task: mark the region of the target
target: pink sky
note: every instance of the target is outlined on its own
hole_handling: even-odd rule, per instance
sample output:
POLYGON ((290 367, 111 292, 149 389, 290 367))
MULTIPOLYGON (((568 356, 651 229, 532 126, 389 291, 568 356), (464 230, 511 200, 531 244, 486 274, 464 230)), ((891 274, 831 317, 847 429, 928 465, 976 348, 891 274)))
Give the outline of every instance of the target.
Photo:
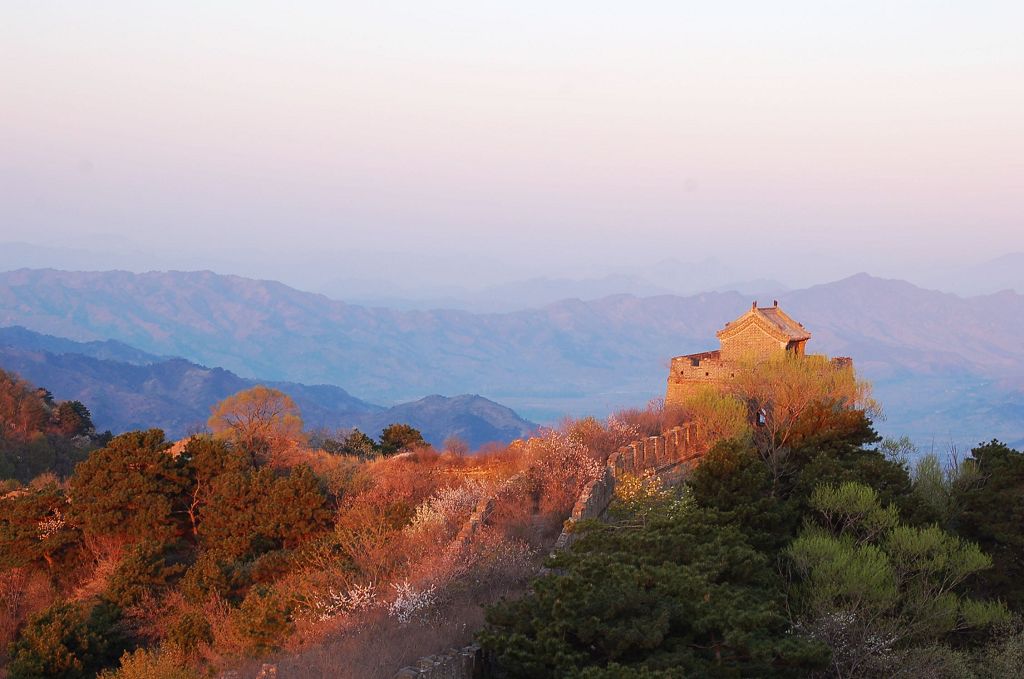
POLYGON ((756 266, 756 252, 827 254, 848 269, 966 257, 978 259, 1024 249, 1024 12, 1020 3, 956 2, 639 3, 586 2, 340 3, 200 3, 36 2, 6 3, 0 45, 0 240, 87 245, 99 234, 156 249, 253 248, 301 253, 305 249, 392 249, 505 257, 577 258, 591 263, 656 256, 740 256, 756 266))

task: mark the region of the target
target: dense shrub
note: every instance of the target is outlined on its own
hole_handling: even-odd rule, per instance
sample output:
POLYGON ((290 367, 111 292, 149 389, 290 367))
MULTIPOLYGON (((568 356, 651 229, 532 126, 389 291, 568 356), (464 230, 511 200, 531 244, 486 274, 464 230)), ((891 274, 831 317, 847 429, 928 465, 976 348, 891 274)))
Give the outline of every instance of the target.
POLYGON ((120 667, 116 670, 107 670, 98 675, 98 679, 199 679, 200 675, 187 667, 188 657, 182 650, 172 645, 153 650, 140 648, 131 653, 127 652, 120 658, 120 667))
POLYGON ((80 464, 70 482, 71 505, 75 520, 89 540, 101 538, 117 538, 129 543, 144 539, 171 540, 183 533, 184 528, 180 506, 188 480, 173 457, 165 452, 169 445, 160 429, 152 429, 144 432, 133 432, 116 437, 105 447, 91 453, 88 459, 80 464))
POLYGON ((0 568, 6 568, 45 564, 51 572, 81 542, 81 534, 69 520, 70 509, 67 496, 55 483, 49 482, 11 492, 0 498, 0 568))
POLYGON ((588 525, 572 551, 555 556, 549 564, 555 572, 534 582, 531 596, 499 604, 488 611, 488 624, 479 639, 495 654, 500 676, 519 677, 614 676, 804 676, 808 671, 822 667, 827 655, 819 643, 785 635, 789 624, 783 612, 781 583, 769 560, 752 547, 736 529, 711 510, 701 509, 682 497, 651 495, 656 507, 641 510, 649 518, 637 522, 635 501, 632 512, 620 510, 618 523, 588 525))
POLYGON ((237 561, 229 554, 212 550, 207 550, 199 555, 195 561, 186 571, 179 585, 180 592, 190 601, 197 603, 206 600, 211 594, 230 600, 241 600, 248 585, 247 572, 242 563, 237 561))
POLYGON ((144 596, 158 594, 170 586, 186 569, 184 565, 175 561, 174 549, 172 545, 150 541, 144 541, 134 545, 111 576, 106 596, 109 601, 122 608, 126 608, 139 602, 144 596))
POLYGON ((114 661, 122 650, 123 641, 115 628, 117 612, 107 605, 97 605, 89 608, 81 604, 59 602, 33 618, 22 632, 11 653, 10 679, 83 679, 94 676, 96 672, 114 661))
POLYGON ((238 628, 248 641, 250 653, 259 654, 278 649, 294 626, 290 617, 291 607, 274 589, 258 587, 251 590, 235 613, 235 618, 238 628))
POLYGON ((172 621, 167 632, 166 641, 173 646, 183 651, 186 655, 195 652, 201 645, 212 643, 213 639, 212 628, 209 622, 201 612, 194 610, 186 610, 172 621))
POLYGON ((958 509, 950 524, 959 535, 976 542, 993 558, 993 568, 981 574, 974 586, 979 593, 1003 599, 1015 610, 1024 612, 1024 509, 1024 453, 1016 451, 997 441, 993 441, 975 448, 965 463, 975 468, 975 482, 957 488, 952 502, 958 509))

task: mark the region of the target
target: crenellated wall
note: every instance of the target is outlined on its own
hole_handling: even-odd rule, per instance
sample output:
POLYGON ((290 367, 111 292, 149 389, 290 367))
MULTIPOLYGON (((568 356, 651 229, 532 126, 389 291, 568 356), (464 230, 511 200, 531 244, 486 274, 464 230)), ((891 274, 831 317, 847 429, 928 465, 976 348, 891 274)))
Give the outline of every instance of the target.
POLYGON ((577 522, 602 516, 607 509, 614 495, 617 482, 626 475, 639 476, 651 470, 669 484, 674 484, 680 481, 688 468, 705 452, 698 435, 698 429, 696 423, 689 423, 669 430, 660 436, 653 436, 633 442, 621 448, 610 456, 602 474, 584 487, 563 530, 553 547, 556 551, 569 547, 575 540, 574 528, 577 522))
POLYGON ((665 404, 668 409, 683 407, 689 398, 699 389, 710 386, 719 387, 735 377, 737 367, 734 363, 722 360, 718 350, 695 355, 674 357, 671 363, 665 400, 665 404))
POLYGON ((424 657, 418 660, 415 665, 403 668, 394 675, 394 679, 478 679, 483 676, 485 660, 482 650, 479 645, 474 644, 469 646, 457 649, 452 649, 437 655, 424 657))
MULTIPOLYGON (((602 517, 613 499, 617 482, 627 475, 640 475, 652 470, 668 484, 679 483, 687 469, 706 452, 698 434, 696 423, 689 423, 669 430, 660 436, 654 436, 635 441, 613 453, 598 478, 591 481, 582 490, 565 525, 554 546, 555 551, 567 548, 575 541, 574 526, 582 520, 602 517)), ((481 677, 486 660, 478 644, 459 649, 452 649, 444 653, 419 659, 415 665, 402 668, 393 679, 476 679, 481 677)), ((449 549, 461 549, 468 545, 493 512, 496 499, 492 496, 481 500, 449 549)))
MULTIPOLYGON (((668 409, 684 408, 690 397, 700 390, 710 386, 719 389, 727 389, 729 385, 744 368, 744 363, 723 358, 724 352, 714 351, 698 354, 674 357, 671 361, 664 406, 668 409)), ((852 359, 848 357, 828 357, 817 354, 800 354, 808 360, 826 360, 838 368, 852 367, 852 359)))

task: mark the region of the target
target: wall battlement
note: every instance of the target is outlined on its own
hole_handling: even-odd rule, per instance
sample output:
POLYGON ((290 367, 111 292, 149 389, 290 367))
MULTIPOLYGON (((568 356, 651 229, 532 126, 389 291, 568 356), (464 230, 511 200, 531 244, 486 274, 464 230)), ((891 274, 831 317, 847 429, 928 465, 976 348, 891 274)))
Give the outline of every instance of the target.
MULTIPOLYGON (((688 468, 706 452, 695 423, 688 423, 671 429, 660 436, 648 437, 631 443, 619 449, 610 456, 600 475, 585 486, 574 505, 573 510, 554 546, 554 552, 568 548, 575 540, 574 527, 582 520, 602 517, 613 499, 617 482, 627 475, 639 476, 650 471, 660 476, 666 483, 674 484, 680 481, 688 468)), ((402 668, 394 675, 394 679, 476 679, 482 676, 486 660, 479 645, 473 645, 422 658, 413 665, 402 668)), ((496 502, 493 496, 481 500, 451 547, 458 550, 466 547, 489 518, 496 502)))
POLYGON ((574 528, 580 521, 601 517, 607 509, 614 495, 617 482, 627 475, 639 476, 651 471, 670 484, 679 483, 686 470, 705 453, 705 446, 699 437, 697 425, 691 422, 674 428, 659 436, 648 437, 631 443, 619 449, 610 456, 601 475, 584 487, 563 530, 553 547, 555 551, 570 547, 576 538, 574 528))

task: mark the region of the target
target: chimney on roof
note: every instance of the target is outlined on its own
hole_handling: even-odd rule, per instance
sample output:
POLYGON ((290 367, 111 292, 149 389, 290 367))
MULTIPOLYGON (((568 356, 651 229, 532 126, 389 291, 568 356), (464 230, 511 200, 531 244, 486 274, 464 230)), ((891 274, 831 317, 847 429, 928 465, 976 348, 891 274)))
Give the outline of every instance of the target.
POLYGON ((778 300, 773 300, 773 305, 774 307, 778 307, 778 300))

